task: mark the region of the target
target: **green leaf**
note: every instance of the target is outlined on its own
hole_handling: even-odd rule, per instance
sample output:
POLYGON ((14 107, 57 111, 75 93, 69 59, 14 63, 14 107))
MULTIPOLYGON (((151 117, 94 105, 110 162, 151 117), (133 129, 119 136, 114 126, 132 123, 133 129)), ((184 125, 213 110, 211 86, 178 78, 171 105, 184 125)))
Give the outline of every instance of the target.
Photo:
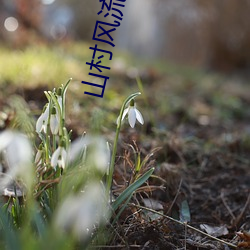
POLYGON ((5 213, 0 207, 0 228, 2 229, 5 240, 6 246, 6 250, 21 250, 20 242, 17 234, 14 230, 14 229, 9 222, 7 213, 5 213))
POLYGON ((126 207, 131 198, 132 198, 133 194, 132 192, 124 203, 115 217, 112 223, 113 226, 119 218, 122 213, 126 207))
POLYGON ((179 213, 180 211, 180 221, 183 222, 190 222, 191 218, 189 206, 187 200, 183 200, 181 203, 181 207, 179 213))
POLYGON ((128 97, 127 98, 124 102, 120 111, 120 113, 118 119, 116 131, 116 135, 115 137, 113 150, 111 160, 110 167, 108 172, 107 181, 107 192, 108 194, 110 190, 112 185, 112 181, 115 164, 115 158, 117 149, 118 139, 120 131, 121 124, 122 118, 123 113, 125 109, 125 106, 133 99, 137 96, 141 94, 142 93, 138 92, 133 94, 132 94, 128 97))
POLYGON ((141 161, 140 152, 137 154, 136 165, 135 171, 138 173, 140 171, 142 164, 141 166, 141 161))
POLYGON ((114 211, 121 205, 123 201, 127 199, 130 195, 144 183, 145 183, 154 171, 154 168, 149 169, 144 175, 139 178, 132 184, 121 193, 116 200, 112 203, 112 207, 114 211))

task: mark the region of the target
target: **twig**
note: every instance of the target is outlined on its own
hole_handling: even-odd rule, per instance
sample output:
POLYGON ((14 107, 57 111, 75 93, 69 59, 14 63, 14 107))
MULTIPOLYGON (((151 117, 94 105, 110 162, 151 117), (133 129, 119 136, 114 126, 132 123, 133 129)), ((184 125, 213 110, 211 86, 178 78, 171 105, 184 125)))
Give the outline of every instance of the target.
MULTIPOLYGON (((127 245, 119 245, 111 246, 101 245, 97 245, 95 246, 91 246, 88 248, 92 249, 107 248, 115 248, 113 249, 117 248, 121 248, 128 247, 127 245)), ((139 245, 129 245, 129 247, 137 248, 141 248, 143 246, 139 245)))
POLYGON ((236 217, 234 221, 233 221, 235 226, 237 226, 238 222, 239 223, 247 209, 250 202, 250 194, 249 194, 246 202, 244 207, 241 212, 237 217, 237 219, 236 217))
POLYGON ((172 209, 172 208, 175 203, 178 196, 179 195, 182 184, 182 179, 181 179, 179 184, 178 189, 174 198, 166 214, 169 214, 172 209))
POLYGON ((138 208, 143 209, 144 209, 153 213, 157 214, 177 223, 187 227, 188 228, 198 232, 212 239, 220 242, 234 248, 237 248, 237 246, 233 244, 217 238, 206 233, 200 230, 189 225, 185 222, 182 222, 172 218, 172 217, 165 215, 152 209, 139 205, 133 204, 133 203, 128 205, 133 206, 138 208))
POLYGON ((224 205, 233 219, 234 222, 236 219, 236 218, 233 213, 229 206, 228 206, 224 196, 224 192, 222 191, 220 196, 221 196, 222 201, 224 205))
POLYGON ((184 247, 185 250, 187 249, 187 222, 184 222, 185 230, 185 234, 184 247))

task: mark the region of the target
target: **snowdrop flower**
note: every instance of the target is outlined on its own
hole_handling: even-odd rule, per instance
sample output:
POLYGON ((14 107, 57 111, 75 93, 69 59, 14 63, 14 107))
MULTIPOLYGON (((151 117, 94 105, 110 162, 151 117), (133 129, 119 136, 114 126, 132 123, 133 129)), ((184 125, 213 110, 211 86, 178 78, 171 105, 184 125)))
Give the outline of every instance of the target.
POLYGON ((62 87, 61 87, 59 88, 58 89, 56 95, 57 100, 60 107, 61 112, 62 110, 62 101, 63 103, 62 96, 62 87))
POLYGON ((44 145, 40 144, 35 157, 35 164, 38 164, 38 166, 41 162, 43 151, 43 146, 44 145))
POLYGON ((107 143, 103 138, 99 137, 93 137, 91 142, 89 146, 90 150, 89 149, 89 153, 87 156, 87 161, 89 166, 93 165, 98 170, 103 173, 107 172, 110 162, 110 151, 108 147, 107 143))
POLYGON ((0 134, 0 153, 1 151, 5 160, 8 165, 8 169, 6 174, 1 182, 1 188, 5 186, 5 187, 11 182, 18 177, 21 177, 27 186, 30 186, 33 180, 32 163, 32 148, 30 142, 26 136, 20 133, 15 132, 7 130, 0 134))
POLYGON ((49 116, 49 104, 47 104, 41 115, 38 119, 36 125, 36 132, 39 133, 43 131, 45 134, 47 131, 47 127, 49 116))
POLYGON ((67 153, 65 149, 63 144, 61 144, 54 152, 52 155, 51 160, 51 165, 55 170, 56 166, 58 166, 63 169, 64 169, 66 164, 67 158, 67 153))
POLYGON ((62 112, 62 97, 63 96, 59 95, 57 96, 57 100, 61 109, 62 112))
POLYGON ((88 166, 94 166, 95 168, 103 173, 105 173, 109 167, 111 155, 110 150, 107 143, 102 137, 97 137, 85 135, 84 137, 76 139, 71 145, 68 152, 68 162, 70 163, 74 162, 77 158, 81 157, 82 161, 86 161, 88 166), (86 149, 88 152, 88 154, 86 154, 86 149))
POLYGON ((89 184, 81 194, 75 195, 71 195, 67 197, 57 211, 54 224, 56 228, 65 233, 72 233, 77 239, 81 240, 85 240, 90 237, 96 225, 103 223, 107 220, 108 214, 109 213, 108 204, 104 199, 105 195, 103 188, 99 182, 94 182, 89 184))
POLYGON ((58 133, 59 129, 59 120, 58 113, 55 107, 53 107, 52 110, 50 118, 50 129, 52 134, 55 135, 58 133))
POLYGON ((134 128, 136 120, 137 120, 142 124, 144 124, 144 120, 141 113, 140 112, 135 106, 135 103, 133 98, 130 102, 130 103, 129 107, 125 109, 123 114, 122 119, 123 120, 128 113, 128 120, 131 127, 134 128))

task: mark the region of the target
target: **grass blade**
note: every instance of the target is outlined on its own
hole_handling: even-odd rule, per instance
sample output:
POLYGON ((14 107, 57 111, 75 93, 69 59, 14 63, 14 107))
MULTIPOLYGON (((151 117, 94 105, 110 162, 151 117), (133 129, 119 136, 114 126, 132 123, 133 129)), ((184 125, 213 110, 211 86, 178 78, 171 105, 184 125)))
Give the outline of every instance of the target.
POLYGON ((130 195, 144 183, 146 182, 153 172, 154 170, 154 168, 152 168, 149 170, 143 175, 139 178, 132 184, 121 193, 116 200, 112 203, 112 207, 114 211, 121 205, 123 201, 127 199, 130 195))

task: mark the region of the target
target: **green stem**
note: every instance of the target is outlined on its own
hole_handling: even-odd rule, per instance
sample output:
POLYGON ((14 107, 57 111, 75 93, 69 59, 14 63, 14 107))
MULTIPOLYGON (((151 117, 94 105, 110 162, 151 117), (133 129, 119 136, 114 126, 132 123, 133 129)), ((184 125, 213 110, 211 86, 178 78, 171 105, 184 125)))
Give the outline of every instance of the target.
POLYGON ((46 138, 45 143, 45 150, 46 160, 46 164, 50 163, 49 162, 49 157, 51 148, 50 145, 50 139, 49 135, 50 125, 50 117, 52 109, 52 103, 51 99, 47 99, 49 100, 49 114, 47 126, 46 132, 47 131, 45 135, 46 138))
POLYGON ((59 114, 58 113, 60 122, 59 129, 59 136, 62 136, 63 134, 63 123, 64 123, 63 121, 62 112, 59 104, 55 95, 55 94, 50 91, 47 93, 49 93, 51 98, 53 101, 53 102, 55 105, 59 114))
POLYGON ((52 141, 53 145, 52 143, 53 147, 53 153, 56 149, 56 136, 54 135, 52 135, 52 141))
POLYGON ((111 161, 108 175, 107 180, 107 192, 108 194, 111 190, 113 180, 113 176, 114 170, 115 160, 117 149, 119 135, 121 126, 122 118, 123 113, 125 109, 125 107, 132 99, 141 94, 140 92, 136 92, 138 93, 131 94, 124 102, 121 108, 118 120, 117 128, 116 129, 116 133, 115 137, 114 144, 111 161))
POLYGON ((65 101, 66 97, 65 99, 67 89, 69 84, 72 79, 73 78, 70 78, 63 88, 62 93, 62 127, 66 126, 65 125, 65 101))

